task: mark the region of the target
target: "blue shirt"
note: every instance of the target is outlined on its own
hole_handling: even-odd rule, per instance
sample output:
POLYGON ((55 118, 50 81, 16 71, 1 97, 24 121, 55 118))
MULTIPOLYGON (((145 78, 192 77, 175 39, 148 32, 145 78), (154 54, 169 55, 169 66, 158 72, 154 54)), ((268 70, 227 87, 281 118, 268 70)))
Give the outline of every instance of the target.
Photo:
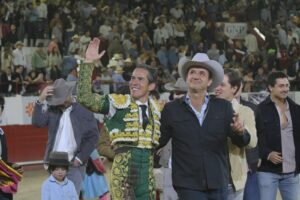
POLYGON ((196 115, 198 119, 200 125, 202 126, 203 122, 205 118, 207 106, 209 101, 209 96, 207 93, 205 96, 204 102, 201 108, 200 112, 195 109, 192 105, 190 99, 190 98, 187 93, 187 95, 185 97, 185 101, 192 109, 196 115))
POLYGON ((41 200, 78 200, 79 198, 75 189, 75 187, 72 181, 68 180, 66 176, 65 180, 62 182, 58 182, 51 174, 50 177, 46 180, 44 182, 42 186, 41 193, 41 200))

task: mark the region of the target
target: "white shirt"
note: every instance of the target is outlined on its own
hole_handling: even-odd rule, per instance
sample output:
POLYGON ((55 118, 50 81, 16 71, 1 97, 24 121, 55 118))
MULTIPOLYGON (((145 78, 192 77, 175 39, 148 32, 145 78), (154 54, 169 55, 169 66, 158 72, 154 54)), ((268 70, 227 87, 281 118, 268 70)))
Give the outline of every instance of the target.
POLYGON ((39 18, 42 18, 46 19, 47 18, 47 14, 48 12, 47 7, 45 3, 41 3, 40 5, 35 8, 37 9, 39 16, 39 18))
POLYGON ((69 162, 70 161, 74 158, 74 153, 77 147, 76 141, 74 135, 74 133, 72 125, 70 118, 70 113, 72 109, 72 106, 71 106, 65 110, 62 115, 60 121, 56 136, 55 142, 54 144, 53 151, 57 151, 66 152, 68 153, 69 162))
POLYGON ((24 53, 22 49, 21 50, 17 49, 16 49, 14 50, 13 51, 13 62, 14 66, 21 65, 25 67, 26 69, 27 65, 26 58, 24 53))

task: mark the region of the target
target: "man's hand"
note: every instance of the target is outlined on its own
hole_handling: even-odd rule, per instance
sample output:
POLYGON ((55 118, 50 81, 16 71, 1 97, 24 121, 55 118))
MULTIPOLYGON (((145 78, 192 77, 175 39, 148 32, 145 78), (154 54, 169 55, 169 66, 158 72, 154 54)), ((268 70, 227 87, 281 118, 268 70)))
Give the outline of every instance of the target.
POLYGON ((89 45, 86 51, 85 62, 89 63, 93 63, 92 62, 99 59, 104 55, 105 51, 102 51, 100 54, 98 53, 100 44, 100 40, 99 38, 95 38, 91 41, 90 41, 89 45))
POLYGON ((269 154, 268 159, 269 160, 273 163, 276 164, 282 163, 283 161, 283 157, 282 159, 281 153, 273 151, 269 154))
POLYGON ((46 87, 45 87, 39 97, 39 101, 42 102, 49 96, 52 96, 53 94, 53 90, 54 92, 53 86, 48 86, 46 87))
POLYGON ((234 113, 233 119, 233 123, 230 124, 231 126, 232 131, 235 133, 242 135, 244 132, 244 126, 242 122, 240 120, 239 115, 238 113, 234 113))

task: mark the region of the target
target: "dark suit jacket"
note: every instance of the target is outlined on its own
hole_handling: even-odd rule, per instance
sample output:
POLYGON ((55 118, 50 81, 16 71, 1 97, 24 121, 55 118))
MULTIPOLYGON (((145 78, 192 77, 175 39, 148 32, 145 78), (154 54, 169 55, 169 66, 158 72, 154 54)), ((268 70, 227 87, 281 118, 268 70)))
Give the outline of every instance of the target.
MULTIPOLYGON (((74 133, 74 135, 77 145, 77 149, 75 152, 74 156, 79 158, 83 162, 87 162, 89 157, 92 152, 96 147, 98 140, 99 132, 96 120, 94 117, 93 113, 89 111, 78 103, 72 103, 72 110, 70 114, 70 117, 74 133)), ((48 140, 44 160, 48 161, 49 154, 52 150, 54 145, 57 132, 60 121, 61 115, 62 117, 62 112, 56 112, 47 110, 45 111, 42 110, 42 104, 36 103, 34 109, 32 119, 32 124, 38 127, 43 127, 48 126, 48 140)))
MULTIPOLYGON (((282 164, 274 164, 267 159, 269 155, 272 151, 282 152, 281 137, 281 133, 280 120, 278 112, 275 105, 271 100, 269 95, 263 102, 261 102, 258 106, 256 118, 256 123, 258 138, 259 153, 262 160, 262 162, 258 170, 259 171, 277 173, 282 173, 282 164)), ((287 98, 289 105, 290 112, 293 125, 293 132, 295 149, 296 169, 295 173, 300 173, 300 125, 299 121, 300 117, 300 106, 293 101, 289 98, 287 98)))
POLYGON ((6 73, 2 73, 1 76, 1 92, 6 94, 7 92, 8 94, 9 85, 13 84, 12 83, 13 76, 11 76, 11 80, 8 80, 8 77, 6 73))
POLYGON ((227 139, 230 137, 233 143, 241 147, 247 145, 250 140, 250 135, 246 132, 241 136, 236 134, 231 131, 230 123, 232 122, 233 112, 231 103, 225 100, 216 98, 210 98, 204 121, 202 126, 200 126, 198 119, 191 107, 185 102, 184 97, 166 104, 162 112, 161 119, 161 130, 160 147, 163 146, 172 138, 172 170, 173 186, 197 190, 222 189, 227 186, 229 179, 229 172, 227 139))

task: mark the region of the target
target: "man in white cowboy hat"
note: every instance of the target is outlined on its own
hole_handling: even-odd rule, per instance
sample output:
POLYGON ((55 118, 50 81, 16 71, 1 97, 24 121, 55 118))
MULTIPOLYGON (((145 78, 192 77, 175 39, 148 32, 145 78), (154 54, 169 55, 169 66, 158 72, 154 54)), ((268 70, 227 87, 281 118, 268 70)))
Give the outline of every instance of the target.
POLYGON ((74 55, 77 49, 81 49, 81 47, 80 38, 78 34, 75 34, 72 38, 72 40, 69 45, 68 52, 69 55, 74 55))
POLYGON ((48 127, 48 140, 44 158, 45 162, 49 161, 49 154, 53 151, 62 151, 68 153, 68 159, 72 164, 69 169, 67 176, 74 184, 78 195, 82 186, 82 182, 85 174, 86 164, 91 153, 96 147, 99 133, 97 123, 92 112, 89 111, 73 100, 72 94, 75 84, 71 84, 63 79, 57 79, 53 85, 47 86, 44 88, 35 104, 32 119, 32 125, 39 127, 48 127), (47 103, 47 108, 44 107, 44 103, 47 103))
POLYGON ((172 175, 173 186, 177 192, 179 199, 191 200, 198 199, 206 199, 221 200, 226 199, 226 191, 229 180, 229 170, 228 157, 227 138, 229 137, 235 145, 241 147, 246 145, 250 142, 250 137, 249 133, 244 131, 243 124, 239 121, 239 116, 235 114, 230 103, 225 100, 208 96, 208 91, 211 91, 222 82, 224 74, 222 66, 218 62, 209 59, 207 55, 203 53, 197 53, 191 60, 184 58, 179 61, 178 67, 179 73, 186 82, 188 86, 187 94, 183 97, 175 100, 166 104, 162 112, 161 119, 161 130, 160 147, 164 146, 172 138, 172 175))

